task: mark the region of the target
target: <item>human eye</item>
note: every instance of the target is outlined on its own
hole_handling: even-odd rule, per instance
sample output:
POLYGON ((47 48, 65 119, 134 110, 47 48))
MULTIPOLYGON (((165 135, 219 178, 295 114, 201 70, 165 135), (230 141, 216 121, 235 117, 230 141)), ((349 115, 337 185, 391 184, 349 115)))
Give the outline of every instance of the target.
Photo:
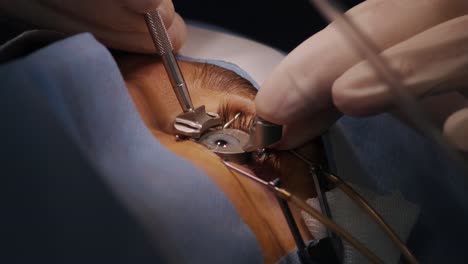
POLYGON ((244 148, 249 141, 249 134, 248 132, 253 119, 253 115, 247 113, 240 105, 236 107, 237 106, 226 101, 221 101, 217 112, 221 119, 222 126, 216 127, 209 130, 200 137, 197 142, 224 159, 238 163, 243 165, 249 162, 250 154, 244 151, 244 148))
POLYGON ((245 166, 252 170, 257 176, 266 180, 278 177, 280 161, 280 155, 279 151, 273 150, 268 150, 264 152, 246 152, 242 149, 247 143, 249 139, 249 131, 255 117, 255 112, 235 102, 225 100, 220 103, 217 113, 221 116, 222 124, 228 124, 228 126, 220 127, 210 131, 201 137, 199 143, 203 145, 220 156, 220 157, 245 166))

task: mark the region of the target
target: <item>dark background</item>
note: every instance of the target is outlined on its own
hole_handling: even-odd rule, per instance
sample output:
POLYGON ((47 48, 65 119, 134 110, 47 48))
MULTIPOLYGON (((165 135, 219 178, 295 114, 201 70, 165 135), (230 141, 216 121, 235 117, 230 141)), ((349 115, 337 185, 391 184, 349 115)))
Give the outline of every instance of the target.
MULTIPOLYGON (((173 0, 177 12, 185 19, 197 20, 216 25, 258 41, 281 50, 288 52, 298 45, 307 38, 325 27, 328 23, 312 6, 307 0, 280 1, 276 0, 253 0, 247 1, 243 0, 235 1, 205 0, 173 0)), ((361 2, 360 0, 341 0, 340 2, 343 9, 347 9, 361 2)))

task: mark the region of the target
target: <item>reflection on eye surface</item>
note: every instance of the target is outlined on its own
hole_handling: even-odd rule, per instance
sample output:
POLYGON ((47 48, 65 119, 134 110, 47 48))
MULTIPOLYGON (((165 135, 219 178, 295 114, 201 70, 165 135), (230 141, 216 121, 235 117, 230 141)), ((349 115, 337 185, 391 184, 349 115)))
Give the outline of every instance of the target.
POLYGON ((216 129, 208 132, 203 135, 198 142, 212 151, 222 158, 228 160, 233 161, 237 163, 244 164, 249 161, 249 153, 244 152, 243 148, 247 143, 249 139, 249 134, 243 131, 238 129, 223 128, 221 129, 216 129))
POLYGON ((220 139, 215 142, 218 147, 227 147, 228 143, 228 142, 223 139, 220 139))
POLYGON ((199 143, 205 146, 209 149, 215 151, 220 150, 235 151, 238 147, 242 148, 241 144, 240 139, 232 133, 228 133, 233 130, 229 130, 219 129, 214 131, 208 132, 200 138, 199 143))

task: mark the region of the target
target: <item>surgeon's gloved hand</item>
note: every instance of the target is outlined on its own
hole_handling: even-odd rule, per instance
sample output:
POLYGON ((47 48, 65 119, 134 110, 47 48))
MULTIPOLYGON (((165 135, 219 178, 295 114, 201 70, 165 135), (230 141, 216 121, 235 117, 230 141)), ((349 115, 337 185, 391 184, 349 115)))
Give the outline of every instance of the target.
MULTIPOLYGON (((397 0, 393 1, 379 0, 369 0, 346 12, 352 19, 377 45, 392 67, 401 73, 410 93, 418 97, 434 116, 446 134, 460 149, 468 151, 468 104, 466 98, 468 94, 468 0, 442 0, 420 1, 397 0)), ((258 116, 275 123, 285 125, 284 138, 279 148, 290 148, 295 147, 324 132, 342 113, 354 116, 365 116, 391 110, 393 105, 391 93, 379 81, 368 63, 361 61, 347 41, 333 23, 327 28, 308 39, 289 54, 272 73, 262 86, 256 98, 256 108, 258 116)))
POLYGON ((186 34, 186 27, 182 18, 175 12, 172 0, 57 0, 0 0, 0 11, 38 28, 55 30, 67 33, 92 32, 105 46, 117 49, 141 53, 150 53, 155 51, 143 17, 145 12, 159 8, 175 49, 179 49, 182 45, 186 34))

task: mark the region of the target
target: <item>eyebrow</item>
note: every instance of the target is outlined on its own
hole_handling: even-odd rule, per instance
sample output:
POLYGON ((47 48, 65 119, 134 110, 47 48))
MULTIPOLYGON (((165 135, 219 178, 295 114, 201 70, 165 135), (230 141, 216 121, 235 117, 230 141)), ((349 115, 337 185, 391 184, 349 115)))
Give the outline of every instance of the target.
POLYGON ((219 92, 231 93, 242 96, 249 99, 253 100, 257 92, 257 90, 252 83, 242 77, 233 71, 216 65, 206 63, 194 62, 198 67, 194 67, 194 76, 196 81, 200 81, 202 88, 211 90, 219 92))

